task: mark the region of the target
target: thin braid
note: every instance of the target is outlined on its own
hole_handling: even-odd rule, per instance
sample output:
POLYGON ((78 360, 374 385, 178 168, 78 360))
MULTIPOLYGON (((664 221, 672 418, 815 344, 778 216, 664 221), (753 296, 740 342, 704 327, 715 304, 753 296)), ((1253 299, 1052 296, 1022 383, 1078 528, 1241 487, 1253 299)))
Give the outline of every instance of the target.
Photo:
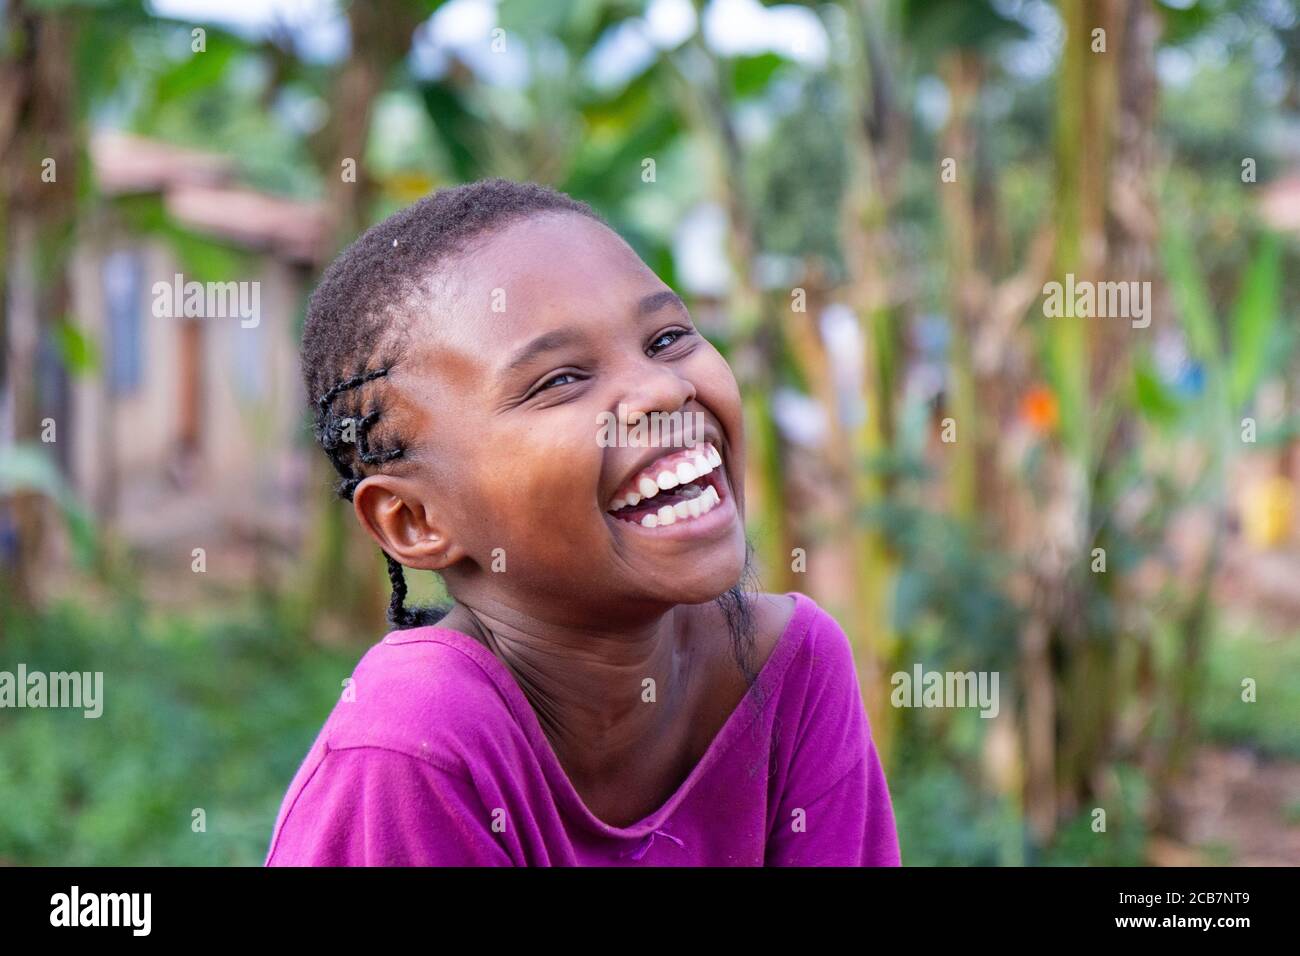
POLYGON ((368 442, 368 429, 379 419, 379 411, 373 411, 357 421, 358 457, 364 464, 382 464, 388 461, 401 457, 405 450, 399 446, 382 452, 371 452, 368 442))
MULTIPOLYGON (((348 424, 354 424, 356 443, 356 459, 364 464, 377 465, 402 457, 405 448, 398 446, 382 451, 371 451, 368 437, 369 429, 380 419, 380 412, 375 408, 360 418, 335 416, 332 407, 333 401, 345 391, 359 388, 388 374, 390 367, 383 367, 342 380, 326 391, 317 402, 318 416, 316 433, 329 458, 342 478, 336 490, 343 499, 351 501, 357 488, 365 476, 359 473, 344 459, 342 447, 349 443, 342 437, 348 424)), ((396 629, 406 629, 435 623, 445 613, 444 609, 425 607, 407 608, 404 603, 408 592, 403 566, 387 553, 383 551, 392 590, 388 612, 389 624, 396 629)))
POLYGON ((370 372, 355 376, 338 383, 328 390, 318 401, 318 406, 322 412, 327 412, 335 397, 344 391, 359 387, 371 381, 387 375, 389 370, 386 366, 370 372))
POLYGON ((407 619, 411 613, 404 605, 407 589, 402 565, 384 551, 392 591, 388 613, 389 624, 395 628, 400 629, 408 627, 407 619))
POLYGON ((344 458, 343 447, 352 443, 345 438, 347 427, 353 425, 358 460, 366 464, 380 464, 399 457, 405 452, 400 446, 381 453, 372 452, 369 447, 367 431, 379 419, 379 410, 374 410, 360 418, 335 415, 332 408, 333 401, 345 391, 359 388, 388 374, 391 367, 386 366, 355 375, 335 384, 316 401, 317 412, 315 430, 316 437, 342 479, 335 490, 345 500, 351 500, 356 488, 363 478, 344 458))

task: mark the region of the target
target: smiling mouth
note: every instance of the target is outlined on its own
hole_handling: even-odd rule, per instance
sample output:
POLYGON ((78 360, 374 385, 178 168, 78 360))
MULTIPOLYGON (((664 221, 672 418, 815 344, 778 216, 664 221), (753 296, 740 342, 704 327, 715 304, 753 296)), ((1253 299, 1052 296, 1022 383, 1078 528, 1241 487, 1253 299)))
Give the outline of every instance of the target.
POLYGON ((724 500, 725 485, 722 479, 722 458, 710 442, 690 448, 674 451, 659 458, 629 480, 618 492, 608 511, 612 517, 648 528, 654 528, 696 520, 714 509, 724 500))

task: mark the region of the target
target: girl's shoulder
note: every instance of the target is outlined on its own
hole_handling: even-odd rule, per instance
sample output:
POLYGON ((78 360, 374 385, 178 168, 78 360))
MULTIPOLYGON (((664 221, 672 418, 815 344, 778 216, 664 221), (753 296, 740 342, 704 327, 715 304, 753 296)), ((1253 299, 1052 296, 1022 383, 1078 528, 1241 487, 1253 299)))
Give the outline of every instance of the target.
POLYGON ((778 642, 790 624, 799 604, 797 596, 793 593, 784 594, 761 592, 753 596, 753 610, 759 638, 770 641, 774 644, 778 642))
POLYGON ((362 656, 322 732, 329 750, 362 747, 374 747, 407 754, 453 772, 464 773, 466 755, 483 752, 489 741, 496 748, 512 739, 524 746, 525 736, 508 698, 501 690, 486 648, 469 636, 434 625, 391 632, 362 656))
POLYGON ((803 693, 815 697, 829 690, 833 695, 850 702, 859 695, 859 685, 852 644, 845 631, 836 618, 812 598, 800 592, 784 594, 759 594, 755 603, 755 616, 760 653, 765 640, 772 642, 772 654, 780 653, 781 644, 788 645, 789 665, 786 669, 785 682, 800 686, 803 693))
POLYGON ((852 663, 852 652, 848 637, 834 616, 809 596, 800 592, 783 593, 760 593, 753 596, 753 611, 757 641, 761 652, 766 643, 769 653, 785 640, 797 644, 796 654, 814 657, 833 657, 839 664, 852 663))
POLYGON ((795 603, 780 645, 774 653, 773 660, 784 660, 775 712, 784 732, 776 747, 778 763, 799 759, 817 768, 808 777, 822 782, 821 792, 846 775, 872 754, 871 731, 852 643, 837 618, 802 592, 790 593, 795 603))
MULTIPOLYGON (((807 595, 800 592, 783 593, 750 593, 748 599, 754 642, 753 666, 768 688, 780 688, 780 696, 787 706, 801 707, 807 698, 816 699, 828 688, 835 697, 848 698, 857 692, 857 679, 852 648, 844 630, 832 614, 807 595)), ((725 640, 718 647, 719 668, 723 673, 734 674, 731 652, 725 640)), ((723 614, 717 607, 709 608, 709 622, 717 633, 727 632, 723 614)))

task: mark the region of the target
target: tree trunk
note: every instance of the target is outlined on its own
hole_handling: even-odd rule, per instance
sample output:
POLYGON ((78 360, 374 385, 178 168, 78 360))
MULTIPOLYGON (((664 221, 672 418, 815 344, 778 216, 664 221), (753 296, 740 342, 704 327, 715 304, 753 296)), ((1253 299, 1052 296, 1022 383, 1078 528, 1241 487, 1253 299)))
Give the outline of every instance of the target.
MULTIPOLYGON (((75 26, 67 11, 33 11, 20 1, 12 3, 5 21, 7 57, 0 65, 0 210, 5 276, 0 287, 0 329, 4 338, 0 390, 12 396, 12 424, 14 441, 40 443, 44 419, 54 419, 56 438, 51 454, 67 468, 66 442, 70 436, 68 382, 55 350, 54 328, 66 318, 70 305, 69 267, 75 223, 78 139, 70 62, 74 52, 75 26)), ((44 496, 25 494, 10 500, 10 512, 18 535, 13 567, 6 569, 13 598, 19 606, 31 606, 36 600, 36 571, 45 555, 50 505, 44 496)))
MULTIPOLYGON (((335 80, 330 117, 318 145, 327 185, 326 198, 333 224, 319 257, 325 262, 366 228, 375 186, 367 170, 365 156, 374 104, 395 64, 404 56, 421 17, 415 6, 402 0, 373 0, 351 3, 348 10, 352 49, 335 80), (350 160, 356 176, 345 176, 344 162, 350 160)), ((311 617, 319 623, 332 618, 347 634, 369 635, 376 626, 383 626, 386 597, 381 558, 373 543, 358 526, 349 507, 332 492, 338 476, 322 454, 313 457, 312 486, 317 489, 312 508, 309 593, 311 617)))

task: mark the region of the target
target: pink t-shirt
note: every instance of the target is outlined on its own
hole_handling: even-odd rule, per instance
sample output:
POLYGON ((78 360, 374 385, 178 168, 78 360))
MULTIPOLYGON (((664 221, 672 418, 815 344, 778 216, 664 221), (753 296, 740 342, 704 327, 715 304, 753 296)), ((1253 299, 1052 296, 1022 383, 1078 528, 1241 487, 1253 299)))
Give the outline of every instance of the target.
POLYGON ((835 620, 804 594, 794 593, 797 608, 755 682, 679 789, 657 810, 631 827, 610 826, 589 812, 562 768, 530 704, 504 664, 472 637, 434 626, 392 632, 366 653, 355 670, 351 690, 335 707, 293 780, 280 810, 265 865, 817 865, 898 865, 900 857, 890 797, 863 706, 849 642, 835 620))

